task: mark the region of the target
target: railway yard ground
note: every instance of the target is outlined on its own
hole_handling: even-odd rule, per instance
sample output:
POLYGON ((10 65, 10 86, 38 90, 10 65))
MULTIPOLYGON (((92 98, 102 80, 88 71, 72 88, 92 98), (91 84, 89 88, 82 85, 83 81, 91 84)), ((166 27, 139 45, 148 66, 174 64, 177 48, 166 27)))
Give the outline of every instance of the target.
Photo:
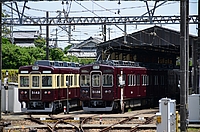
MULTIPOLYGON (((156 132, 156 116, 155 116, 159 109, 145 109, 143 110, 139 110, 129 111, 122 114, 121 113, 117 114, 105 113, 86 113, 81 110, 79 111, 69 112, 69 114, 60 113, 60 114, 32 114, 14 113, 16 114, 7 113, 9 114, 2 113, 1 127, 1 131, 6 132, 109 132, 138 132, 136 131, 145 132, 156 132)), ((200 132, 200 123, 193 124, 189 124, 188 128, 188 132, 200 132)))

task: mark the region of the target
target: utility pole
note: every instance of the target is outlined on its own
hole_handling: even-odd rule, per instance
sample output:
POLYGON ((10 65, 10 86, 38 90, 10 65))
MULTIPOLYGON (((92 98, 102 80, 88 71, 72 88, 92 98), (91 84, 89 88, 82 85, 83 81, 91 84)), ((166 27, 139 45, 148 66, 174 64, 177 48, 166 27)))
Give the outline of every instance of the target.
POLYGON ((0 23, 0 121, 2 119, 1 112, 1 96, 2 82, 1 80, 2 76, 1 77, 2 73, 2 2, 0 2, 0 15, 1 13, 0 21, 1 25, 0 23))
POLYGON ((56 27, 56 35, 55 48, 59 47, 58 46, 57 42, 58 40, 57 33, 58 29, 56 27))
POLYGON ((46 12, 47 23, 46 30, 46 60, 49 60, 49 27, 48 23, 49 19, 48 21, 49 16, 49 12, 46 12))
POLYGON ((186 49, 187 51, 187 46, 186 37, 187 39, 186 30, 186 0, 181 0, 180 3, 180 12, 181 16, 180 29, 180 126, 181 132, 186 132, 186 99, 187 87, 186 89, 187 84, 186 82, 187 76, 186 71, 187 73, 187 67, 186 63, 188 63, 187 60, 186 49))
POLYGON ((103 27, 103 39, 105 43, 106 40, 106 24, 104 24, 103 27))
MULTIPOLYGON (((197 46, 198 52, 198 56, 197 57, 199 61, 200 59, 200 0, 198 0, 198 35, 197 46)), ((199 80, 200 80, 200 66, 198 63, 198 67, 199 71, 198 69, 199 72, 196 72, 199 74, 196 76, 199 76, 199 80)), ((197 88, 197 92, 200 93, 200 82, 199 82, 197 88)), ((197 60, 196 59, 196 61, 197 61, 197 60)))
POLYGON ((68 35, 68 43, 71 43, 71 25, 69 25, 68 32, 69 32, 68 35))

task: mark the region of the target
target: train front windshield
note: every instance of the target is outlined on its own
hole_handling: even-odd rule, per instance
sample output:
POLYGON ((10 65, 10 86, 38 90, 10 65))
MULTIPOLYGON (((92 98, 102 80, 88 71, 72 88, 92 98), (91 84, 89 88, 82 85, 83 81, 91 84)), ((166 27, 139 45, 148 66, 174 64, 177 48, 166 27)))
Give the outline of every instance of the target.
POLYGON ((81 75, 80 78, 80 86, 85 87, 85 86, 88 87, 90 86, 90 79, 89 75, 83 74, 85 75, 81 75))
POLYGON ((19 81, 20 87, 40 87, 40 82, 42 83, 42 87, 52 87, 52 76, 48 75, 49 76, 43 75, 45 76, 35 75, 31 75, 31 78, 30 76, 22 75, 20 77, 20 83, 19 81), (41 78, 41 82, 40 80, 41 78))
POLYGON ((95 71, 95 72, 93 71, 89 74, 84 74, 80 75, 80 86, 83 87, 89 87, 91 83, 92 88, 93 87, 101 87, 99 86, 108 87, 112 87, 113 85, 113 74, 107 73, 103 73, 102 75, 102 72, 98 71, 99 72, 95 71))

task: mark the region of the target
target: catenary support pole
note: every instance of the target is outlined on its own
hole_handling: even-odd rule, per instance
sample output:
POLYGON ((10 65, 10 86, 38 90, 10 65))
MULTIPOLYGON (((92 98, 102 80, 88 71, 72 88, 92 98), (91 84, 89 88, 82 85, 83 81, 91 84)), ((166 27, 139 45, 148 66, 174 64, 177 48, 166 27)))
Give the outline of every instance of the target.
MULTIPOLYGON (((198 0, 198 9, 197 7, 198 11, 198 37, 197 44, 198 53, 197 57, 199 61, 200 59, 200 0, 198 0)), ((197 88, 198 86, 197 91, 199 94, 200 92, 200 87, 199 89, 200 85, 200 79, 199 80, 198 84, 197 82, 197 88)), ((200 73, 200 72, 196 72, 198 73, 197 77, 198 75, 199 77, 200 78, 200 73)), ((200 65, 198 68, 199 70, 197 71, 200 71, 200 65)))
POLYGON ((186 0, 181 0, 180 3, 181 22, 180 23, 180 128, 181 132, 186 132, 186 84, 186 60, 187 62, 186 55, 186 0))
MULTIPOLYGON (((1 25, 0 23, 0 121, 2 119, 1 114, 1 99, 2 101, 1 96, 1 90, 2 86, 1 79, 2 75, 1 77, 2 73, 1 70, 2 72, 2 15, 0 18, 1 25)), ((2 4, 0 1, 0 14, 2 14, 2 4)))
MULTIPOLYGON (((49 26, 47 23, 46 29, 46 60, 49 60, 49 26)), ((46 15, 47 21, 48 24, 49 13, 50 12, 46 12, 46 15)))

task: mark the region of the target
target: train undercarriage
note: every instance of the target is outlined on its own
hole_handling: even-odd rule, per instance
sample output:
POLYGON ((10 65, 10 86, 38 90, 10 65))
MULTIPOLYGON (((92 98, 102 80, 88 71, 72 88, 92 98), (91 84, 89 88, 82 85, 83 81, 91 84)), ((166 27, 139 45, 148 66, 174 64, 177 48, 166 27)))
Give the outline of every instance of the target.
POLYGON ((68 106, 69 108, 69 110, 78 109, 80 109, 80 102, 77 98, 76 100, 68 100, 70 101, 64 100, 60 100, 52 102, 33 101, 26 102, 22 102, 21 105, 21 111, 25 113, 42 113, 40 112, 49 113, 59 113, 64 112, 64 105, 66 108, 66 110, 68 106), (70 104, 68 105, 67 106, 67 101, 70 104))

